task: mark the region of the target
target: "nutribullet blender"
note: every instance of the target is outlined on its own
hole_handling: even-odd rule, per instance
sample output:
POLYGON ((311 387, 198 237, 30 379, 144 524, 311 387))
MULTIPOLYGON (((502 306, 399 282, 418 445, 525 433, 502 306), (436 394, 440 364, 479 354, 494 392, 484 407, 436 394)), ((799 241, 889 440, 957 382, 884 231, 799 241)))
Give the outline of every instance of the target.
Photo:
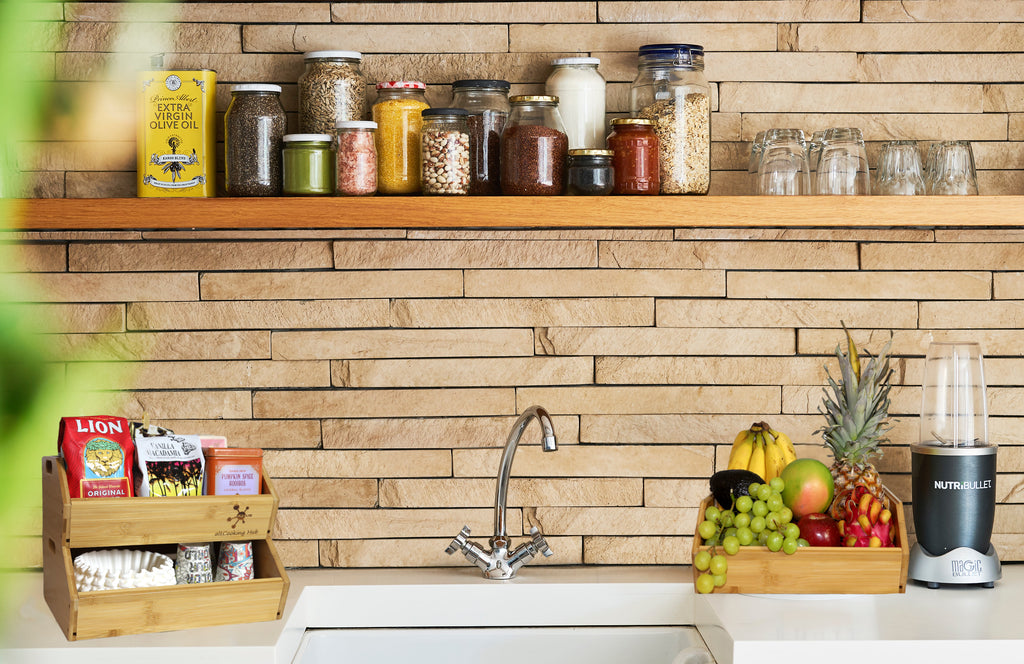
POLYGON ((977 343, 934 342, 930 344, 925 363, 922 396, 920 443, 911 446, 913 517, 917 540, 910 553, 908 577, 925 583, 930 588, 937 588, 942 584, 979 584, 990 588, 1001 576, 1001 566, 991 542, 996 498, 996 446, 988 441, 985 387, 980 348, 977 343))

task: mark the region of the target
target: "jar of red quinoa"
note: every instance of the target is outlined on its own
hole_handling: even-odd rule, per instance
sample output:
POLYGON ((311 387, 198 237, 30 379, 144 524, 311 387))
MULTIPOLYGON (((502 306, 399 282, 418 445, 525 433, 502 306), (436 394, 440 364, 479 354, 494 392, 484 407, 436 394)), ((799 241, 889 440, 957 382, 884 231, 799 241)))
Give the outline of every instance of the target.
POLYGON ((377 155, 375 145, 375 134, 377 123, 370 121, 338 121, 336 125, 336 184, 335 193, 340 196, 360 196, 375 194, 377 187, 377 155))
POLYGON ((500 162, 501 192, 507 195, 562 195, 565 191, 565 182, 568 142, 564 125, 558 111, 558 97, 545 95, 517 95, 510 98, 511 111, 501 137, 500 162))

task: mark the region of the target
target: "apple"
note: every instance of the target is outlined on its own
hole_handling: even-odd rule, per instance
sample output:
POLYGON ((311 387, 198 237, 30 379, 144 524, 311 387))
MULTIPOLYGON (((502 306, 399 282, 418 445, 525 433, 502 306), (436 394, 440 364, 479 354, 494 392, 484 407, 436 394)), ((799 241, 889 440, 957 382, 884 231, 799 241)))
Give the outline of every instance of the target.
POLYGON ((810 546, 839 546, 841 539, 836 521, 829 515, 822 513, 810 513, 800 518, 797 523, 800 531, 800 537, 806 540, 810 546))

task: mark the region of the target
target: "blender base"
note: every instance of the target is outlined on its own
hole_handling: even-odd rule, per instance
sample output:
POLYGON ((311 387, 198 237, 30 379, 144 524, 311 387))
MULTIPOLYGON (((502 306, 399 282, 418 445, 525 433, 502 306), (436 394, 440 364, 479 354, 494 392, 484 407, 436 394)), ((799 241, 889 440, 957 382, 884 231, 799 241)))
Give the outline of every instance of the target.
POLYGON ((996 580, 1001 579, 1001 566, 994 548, 991 543, 987 553, 983 554, 970 547, 960 547, 938 556, 931 555, 920 544, 915 543, 910 552, 908 572, 908 578, 926 583, 927 587, 934 589, 943 584, 972 584, 992 588, 996 580))

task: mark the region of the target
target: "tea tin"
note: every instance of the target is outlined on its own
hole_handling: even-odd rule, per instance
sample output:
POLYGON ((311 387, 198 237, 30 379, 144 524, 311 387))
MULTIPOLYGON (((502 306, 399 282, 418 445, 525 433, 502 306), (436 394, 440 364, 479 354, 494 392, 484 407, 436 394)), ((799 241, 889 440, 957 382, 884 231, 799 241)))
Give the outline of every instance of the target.
POLYGON ((140 108, 137 147, 137 196, 142 197, 215 197, 216 154, 215 150, 216 72, 212 70, 158 70, 141 72, 139 80, 140 108))

